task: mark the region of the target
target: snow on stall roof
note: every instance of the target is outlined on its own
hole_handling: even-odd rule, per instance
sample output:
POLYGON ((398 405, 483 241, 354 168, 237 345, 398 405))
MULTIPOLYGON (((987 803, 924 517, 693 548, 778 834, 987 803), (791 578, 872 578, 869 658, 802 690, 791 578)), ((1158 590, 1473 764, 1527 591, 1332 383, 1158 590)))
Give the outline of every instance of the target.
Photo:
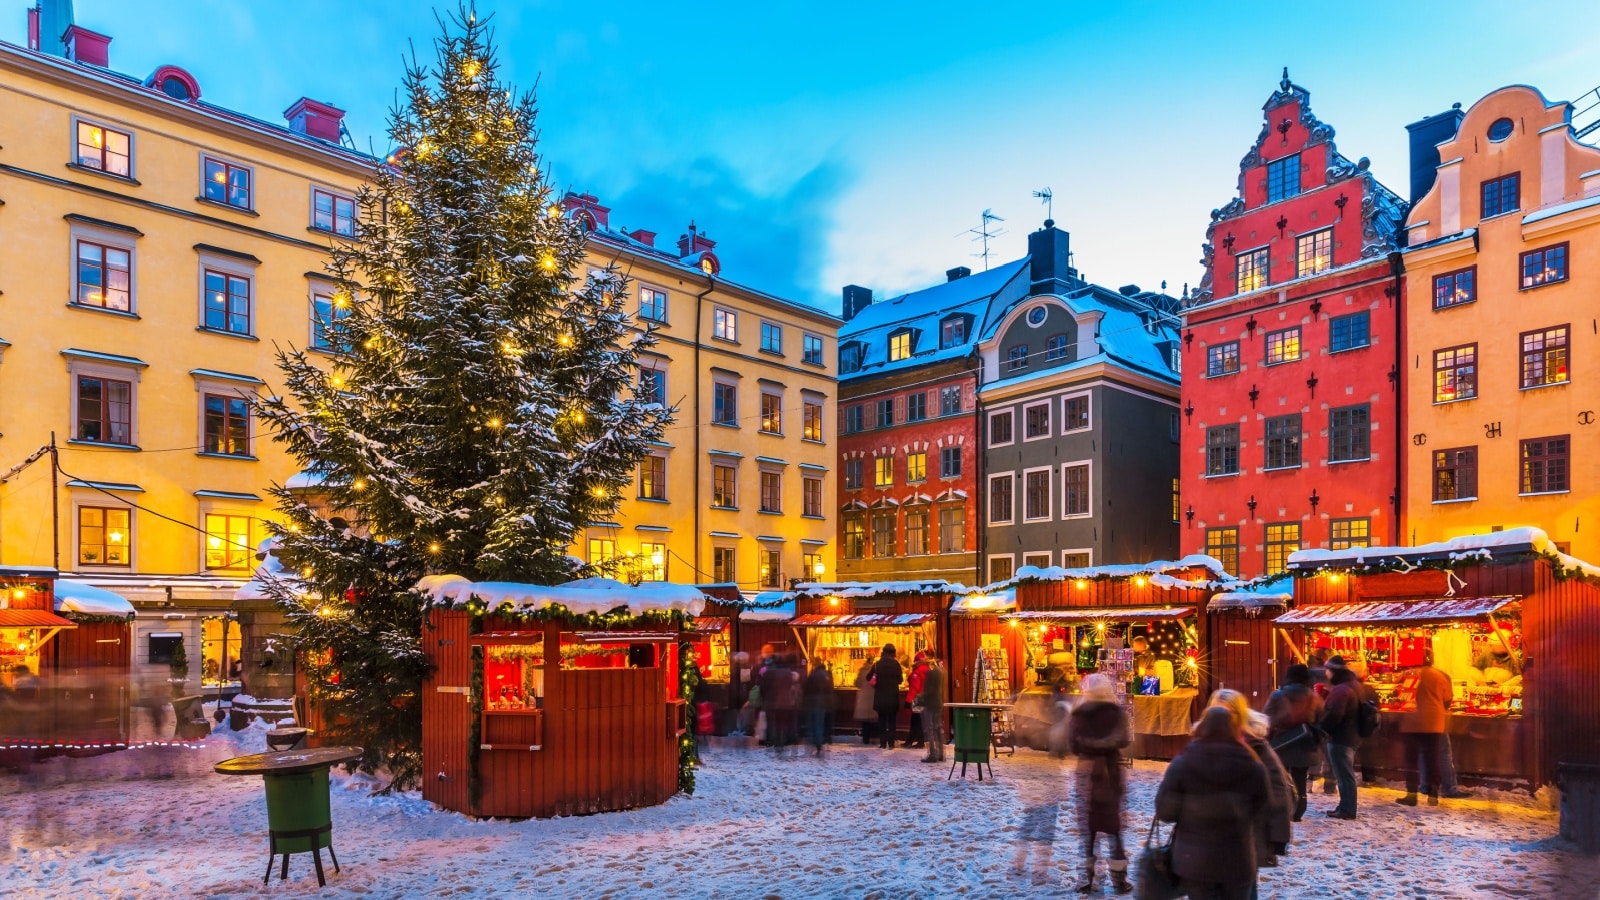
POLYGON ((758 592, 750 601, 750 605, 745 606, 740 615, 741 621, 770 622, 786 622, 794 618, 798 614, 793 593, 780 591, 758 592))
POLYGON ((957 598, 951 606, 950 611, 954 614, 996 614, 1015 611, 1016 607, 1016 593, 1014 587, 993 591, 981 589, 957 598))
POLYGON ((796 598, 811 598, 834 597, 849 599, 867 598, 888 594, 964 594, 972 590, 965 586, 941 580, 922 581, 842 582, 823 582, 803 583, 797 586, 796 598))
POLYGON ((1449 540, 1407 547, 1397 546, 1354 548, 1343 550, 1307 549, 1294 552, 1288 557, 1287 566, 1292 569, 1354 568, 1393 560, 1413 561, 1424 560, 1468 561, 1475 559, 1487 561, 1494 559, 1496 551, 1506 556, 1530 552, 1555 557, 1564 568, 1577 570, 1587 577, 1600 578, 1600 567, 1561 552, 1545 531, 1535 527, 1520 527, 1487 534, 1460 536, 1449 540))
POLYGON ((425 576, 416 587, 431 596, 433 604, 460 607, 475 597, 484 602, 491 611, 508 606, 515 610, 530 611, 558 604, 577 614, 594 613, 603 614, 619 607, 626 607, 635 615, 651 612, 678 611, 698 616, 707 598, 697 587, 661 582, 648 582, 633 586, 609 578, 585 578, 555 587, 506 582, 473 582, 459 575, 425 576))
POLYGON ((1284 575, 1264 582, 1240 582, 1236 587, 1215 593, 1208 604, 1208 609, 1238 609, 1253 610, 1269 607, 1287 606, 1293 598, 1292 576, 1284 575))
POLYGON ((1226 571, 1216 558, 1203 554, 1191 554, 1174 561, 1159 560, 1140 564, 1120 564, 1084 567, 1047 567, 1021 566, 1012 578, 989 585, 986 589, 992 591, 1010 587, 1026 582, 1048 582, 1145 576, 1152 585, 1165 589, 1177 588, 1214 587, 1238 584, 1238 580, 1226 571), (1205 569, 1213 576, 1212 580, 1200 583, 1173 577, 1169 574, 1195 568, 1205 569))
POLYGON ((116 593, 81 582, 58 578, 54 586, 55 609, 59 612, 67 612, 85 615, 133 616, 136 610, 127 599, 116 593))

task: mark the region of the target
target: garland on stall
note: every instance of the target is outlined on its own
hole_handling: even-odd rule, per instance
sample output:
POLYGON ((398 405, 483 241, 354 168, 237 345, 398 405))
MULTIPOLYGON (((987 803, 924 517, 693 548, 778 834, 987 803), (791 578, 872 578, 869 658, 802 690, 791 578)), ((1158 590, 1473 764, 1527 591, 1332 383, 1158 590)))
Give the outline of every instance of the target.
MULTIPOLYGON (((1397 555, 1369 558, 1358 564, 1322 563, 1313 568, 1296 568, 1289 571, 1296 578, 1309 578, 1333 571, 1361 574, 1405 573, 1419 570, 1457 572, 1464 567, 1477 564, 1507 564, 1542 559, 1550 564, 1553 577, 1558 581, 1581 579, 1600 581, 1582 562, 1561 554, 1543 550, 1522 551, 1495 557, 1487 548, 1455 552, 1445 556, 1409 560, 1397 555)), ((1242 584, 1252 585, 1271 579, 1265 576, 1242 584)))
POLYGON ((599 631, 612 631, 647 628, 679 631, 686 630, 693 617, 679 610, 650 610, 636 615, 626 606, 619 606, 605 613, 575 613, 560 603, 552 603, 536 608, 519 608, 506 601, 492 610, 488 604, 474 595, 464 603, 458 604, 451 601, 435 602, 435 607, 464 609, 476 619, 488 616, 519 623, 551 623, 570 628, 599 631))
POLYGON ((92 614, 68 612, 63 616, 76 623, 89 624, 95 623, 128 624, 132 618, 132 614, 117 615, 113 614, 92 614))
POLYGON ((686 727, 683 734, 679 735, 679 757, 678 788, 686 794, 693 795, 696 783, 695 769, 701 764, 694 735, 696 716, 693 700, 696 691, 701 683, 696 654, 693 644, 689 642, 679 642, 679 665, 680 695, 685 700, 686 718, 686 727))
MULTIPOLYGON (((485 649, 482 644, 473 644, 470 649, 469 727, 467 755, 468 759, 468 809, 476 809, 480 800, 482 783, 479 768, 482 740, 483 709, 484 705, 485 649)), ((482 618, 473 615, 468 621, 469 635, 482 633, 482 618)))

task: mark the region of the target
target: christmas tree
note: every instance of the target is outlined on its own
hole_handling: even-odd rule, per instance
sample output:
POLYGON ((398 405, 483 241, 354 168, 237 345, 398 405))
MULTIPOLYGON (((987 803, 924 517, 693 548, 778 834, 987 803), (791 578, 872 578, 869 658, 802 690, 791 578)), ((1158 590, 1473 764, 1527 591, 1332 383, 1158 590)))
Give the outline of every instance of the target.
POLYGON ((391 115, 389 134, 398 150, 377 167, 359 197, 361 217, 354 243, 335 245, 328 269, 337 286, 331 307, 316 327, 339 352, 331 357, 288 348, 277 358, 290 396, 262 400, 257 412, 304 470, 319 477, 332 516, 324 519, 302 496, 274 489, 286 523, 276 527, 275 556, 295 578, 268 585, 290 617, 329 741, 365 747, 363 770, 387 769, 391 788, 414 785, 420 769, 420 685, 428 665, 419 648, 423 598, 412 589, 422 574, 453 573, 472 579, 558 584, 582 573, 567 551, 578 529, 609 518, 650 442, 660 440, 671 411, 633 398, 638 352, 655 345, 653 332, 635 327, 625 307, 627 281, 615 270, 586 270, 583 231, 555 202, 536 151, 535 100, 501 83, 486 20, 465 9, 444 23, 434 66, 408 65, 401 104, 391 115))

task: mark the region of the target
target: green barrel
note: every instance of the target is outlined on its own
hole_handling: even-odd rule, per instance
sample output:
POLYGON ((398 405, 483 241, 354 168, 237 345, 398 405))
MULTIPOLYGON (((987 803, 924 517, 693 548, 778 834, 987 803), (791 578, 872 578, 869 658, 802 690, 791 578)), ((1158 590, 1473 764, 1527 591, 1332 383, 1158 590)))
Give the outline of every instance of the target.
POLYGON ((992 710, 988 708, 958 708, 953 708, 955 761, 964 763, 975 762, 987 762, 989 758, 992 727, 992 710))
MULTIPOLYGON (((329 770, 326 765, 307 772, 288 774, 264 774, 265 790, 269 829, 274 832, 302 831, 331 825, 329 770)), ((331 829, 311 837, 278 838, 276 853, 300 853, 329 847, 331 843, 331 829)))

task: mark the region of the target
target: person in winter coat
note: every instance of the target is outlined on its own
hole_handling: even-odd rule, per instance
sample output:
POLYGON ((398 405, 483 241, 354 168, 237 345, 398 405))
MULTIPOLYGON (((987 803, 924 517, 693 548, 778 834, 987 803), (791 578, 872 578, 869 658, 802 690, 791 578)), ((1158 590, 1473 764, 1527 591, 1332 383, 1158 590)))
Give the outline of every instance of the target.
POLYGON ((907 682, 906 699, 911 709, 907 747, 921 748, 924 742, 923 723, 923 714, 919 708, 919 699, 928 668, 926 653, 919 650, 914 656, 914 661, 907 682))
POLYGON ((1308 667, 1301 663, 1289 666, 1284 685, 1274 692, 1268 700, 1265 711, 1269 721, 1268 742, 1275 747, 1280 760, 1291 776, 1295 790, 1295 803, 1292 822, 1300 822, 1307 807, 1308 775, 1321 753, 1321 735, 1316 727, 1322 711, 1322 701, 1312 688, 1312 676, 1308 667))
POLYGON ((1230 709, 1240 730, 1241 739, 1268 771, 1269 804, 1256 829, 1256 845, 1258 868, 1277 866, 1277 855, 1285 853, 1292 838, 1292 822, 1295 799, 1294 785, 1286 769, 1266 739, 1269 729, 1269 720, 1265 715, 1250 708, 1248 700, 1238 691, 1223 688, 1212 695, 1210 705, 1230 709))
POLYGON ((900 688, 904 678, 904 673, 901 665, 896 658, 896 650, 892 644, 885 644, 879 661, 874 667, 873 681, 874 687, 874 708, 878 715, 879 745, 880 749, 894 749, 896 722, 902 703, 900 688))
POLYGON ((916 693, 917 705, 922 707, 922 736, 928 745, 928 754, 922 758, 923 762, 937 763, 944 762, 944 697, 945 685, 944 668, 933 655, 929 654, 922 678, 922 689, 916 693))
POLYGON ((1257 872, 1255 828, 1271 800, 1266 768, 1241 740, 1232 711, 1219 707, 1206 708, 1194 733, 1194 739, 1168 767, 1156 796, 1156 818, 1176 824, 1172 838, 1172 870, 1182 880, 1190 900, 1249 900, 1257 872))
POLYGON ((814 663, 810 674, 804 683, 802 704, 806 723, 805 733, 814 750, 814 754, 820 756, 828 737, 828 714, 833 704, 834 685, 831 673, 823 663, 819 661, 814 663))
POLYGON ((872 681, 876 663, 871 660, 865 661, 854 682, 857 692, 853 716, 859 727, 863 744, 870 744, 873 740, 875 725, 874 699, 875 695, 872 681))
POLYGON ((1132 742, 1127 714, 1116 700, 1115 688, 1106 676, 1095 674, 1084 678, 1081 687, 1083 698, 1070 713, 1069 738, 1072 752, 1077 755, 1077 805, 1082 815, 1081 827, 1086 841, 1085 881, 1078 888, 1078 893, 1087 894, 1093 891, 1096 863, 1095 847, 1097 835, 1104 834, 1109 838, 1111 851, 1108 865, 1114 889, 1119 894, 1128 894, 1132 889, 1127 879, 1127 859, 1122 837, 1122 816, 1125 798, 1122 750, 1132 742))
POLYGON ((1405 744, 1406 774, 1406 796, 1397 799, 1398 803, 1410 806, 1418 805, 1419 784, 1427 793, 1429 806, 1438 806, 1444 760, 1443 749, 1448 709, 1453 697, 1453 689, 1449 676, 1434 665, 1433 652, 1429 650, 1424 653, 1422 666, 1418 671, 1416 691, 1416 710, 1402 717, 1400 729, 1405 744))
POLYGON ((1332 656, 1325 662, 1331 685, 1319 725, 1327 736, 1326 756, 1338 786, 1339 802, 1335 809, 1327 811, 1328 816, 1339 819, 1354 820, 1357 814, 1356 755, 1361 740, 1359 736, 1359 708, 1362 696, 1358 681, 1341 656, 1332 656))

